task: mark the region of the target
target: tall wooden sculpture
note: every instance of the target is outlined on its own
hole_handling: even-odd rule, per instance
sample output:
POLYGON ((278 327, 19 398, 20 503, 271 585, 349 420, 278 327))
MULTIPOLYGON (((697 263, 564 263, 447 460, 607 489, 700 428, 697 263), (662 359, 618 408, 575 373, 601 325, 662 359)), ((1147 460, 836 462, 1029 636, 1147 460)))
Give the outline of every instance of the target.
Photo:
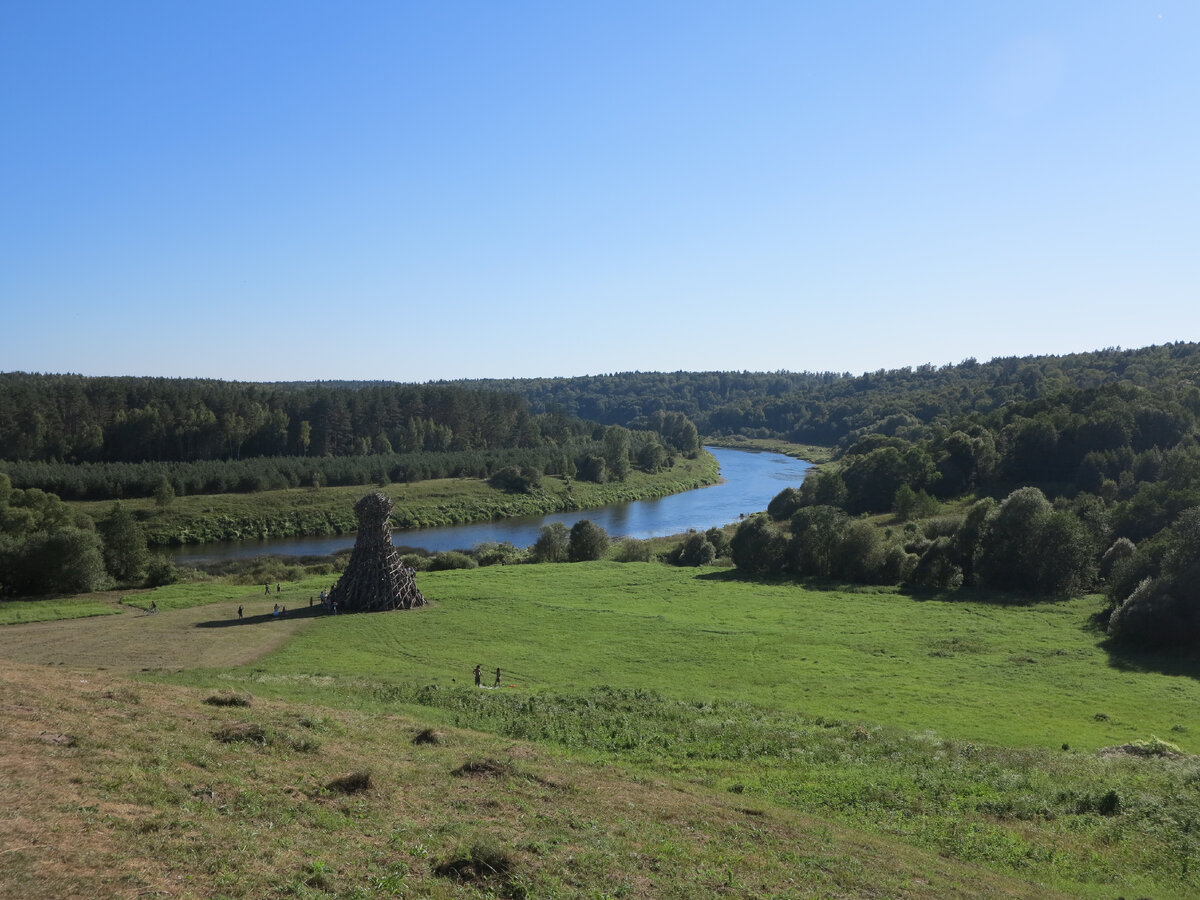
POLYGON ((409 609, 426 605, 426 600, 417 588, 412 573, 404 567, 392 542, 389 521, 392 504, 389 498, 380 491, 363 496, 355 505, 358 529, 355 545, 346 570, 332 589, 329 600, 336 604, 339 612, 358 612, 409 609))

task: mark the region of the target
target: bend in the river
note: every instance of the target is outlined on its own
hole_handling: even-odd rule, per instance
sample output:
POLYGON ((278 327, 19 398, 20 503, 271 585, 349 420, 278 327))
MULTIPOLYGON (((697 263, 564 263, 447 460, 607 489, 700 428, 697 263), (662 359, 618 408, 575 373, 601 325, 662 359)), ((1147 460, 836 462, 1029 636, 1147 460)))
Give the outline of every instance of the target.
MULTIPOLYGON (((411 547, 434 551, 471 548, 483 542, 509 542, 521 548, 533 544, 542 526, 557 521, 569 526, 584 518, 595 522, 613 537, 649 538, 723 525, 762 509, 785 487, 800 485, 811 464, 781 454, 708 447, 719 463, 722 479, 718 484, 660 498, 614 504, 599 508, 463 525, 394 531, 393 542, 399 547, 411 547)), ((170 554, 180 563, 252 557, 265 554, 288 555, 326 555, 353 545, 354 535, 342 535, 227 542, 179 548, 170 554)))

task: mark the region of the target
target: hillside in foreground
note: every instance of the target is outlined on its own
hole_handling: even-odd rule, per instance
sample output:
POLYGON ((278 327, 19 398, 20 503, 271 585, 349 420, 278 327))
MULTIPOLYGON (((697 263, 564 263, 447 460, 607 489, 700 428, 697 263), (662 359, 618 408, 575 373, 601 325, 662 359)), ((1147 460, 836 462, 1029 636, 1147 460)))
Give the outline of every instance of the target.
POLYGON ((5 797, 0 830, 5 856, 0 892, 6 898, 216 897, 879 897, 1052 897, 1055 893, 855 830, 691 784, 685 779, 634 777, 614 767, 581 764, 527 743, 444 727, 415 744, 426 724, 402 715, 381 717, 320 706, 253 699, 248 707, 212 706, 206 690, 144 684, 104 670, 0 663, 4 694, 0 748, 5 797))
POLYGON ((0 833, 6 849, 0 895, 22 898, 169 895, 179 897, 889 897, 1194 896, 1200 798, 1188 716, 1196 701, 1195 663, 1178 656, 1172 669, 1112 655, 1087 621, 1099 599, 1025 607, 912 597, 889 591, 754 582, 720 569, 681 570, 652 564, 579 563, 423 573, 419 583, 434 605, 416 614, 310 616, 305 599, 326 582, 314 577, 266 597, 255 585, 193 584, 103 600, 116 615, 0 627, 0 766, 6 790, 0 833), (505 666, 501 690, 469 687, 473 663, 505 666), (280 599, 293 611, 279 620, 270 611, 280 599), (432 743, 413 743, 425 729, 436 733, 432 743))

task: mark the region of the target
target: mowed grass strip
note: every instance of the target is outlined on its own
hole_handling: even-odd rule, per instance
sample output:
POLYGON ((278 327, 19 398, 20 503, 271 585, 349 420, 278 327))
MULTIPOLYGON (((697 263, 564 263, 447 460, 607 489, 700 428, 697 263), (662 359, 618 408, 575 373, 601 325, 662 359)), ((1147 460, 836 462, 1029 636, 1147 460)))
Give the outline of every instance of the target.
POLYGON ((0 895, 24 900, 151 896, 198 898, 550 897, 757 898, 761 897, 1032 898, 1061 896, 1043 886, 955 862, 895 841, 670 779, 631 779, 613 768, 581 765, 529 744, 448 728, 436 744, 414 743, 421 721, 255 698, 245 708, 208 705, 204 690, 130 682, 110 673, 77 668, 55 670, 0 662, 0 768, 6 799, 0 810, 0 895))
POLYGON ((292 637, 316 621, 316 608, 308 608, 308 598, 328 586, 329 578, 324 576, 271 587, 269 595, 261 585, 240 585, 223 582, 174 585, 153 590, 107 596, 105 611, 120 613, 99 618, 63 618, 75 609, 73 598, 34 601, 29 623, 0 626, 0 658, 47 665, 74 665, 100 667, 120 671, 176 671, 184 669, 236 667, 247 664, 283 646, 292 637), (275 605, 287 606, 287 614, 274 616, 275 605), (158 611, 150 612, 152 602, 158 611), (236 614, 241 605, 243 617, 236 614))
POLYGON ((46 600, 0 600, 0 626, 63 619, 73 619, 118 614, 123 611, 118 601, 125 595, 119 591, 46 600))

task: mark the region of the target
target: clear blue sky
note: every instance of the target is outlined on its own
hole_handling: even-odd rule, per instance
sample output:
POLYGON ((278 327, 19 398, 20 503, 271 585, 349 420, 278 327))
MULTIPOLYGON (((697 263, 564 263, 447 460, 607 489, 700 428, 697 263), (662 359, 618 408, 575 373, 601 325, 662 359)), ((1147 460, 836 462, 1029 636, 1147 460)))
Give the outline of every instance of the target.
POLYGON ((687 369, 851 371, 1200 339, 1200 4, 1194 0, 942 2, 334 2, 8 0, 0 9, 0 371, 193 376, 254 380, 499 377, 687 369))

